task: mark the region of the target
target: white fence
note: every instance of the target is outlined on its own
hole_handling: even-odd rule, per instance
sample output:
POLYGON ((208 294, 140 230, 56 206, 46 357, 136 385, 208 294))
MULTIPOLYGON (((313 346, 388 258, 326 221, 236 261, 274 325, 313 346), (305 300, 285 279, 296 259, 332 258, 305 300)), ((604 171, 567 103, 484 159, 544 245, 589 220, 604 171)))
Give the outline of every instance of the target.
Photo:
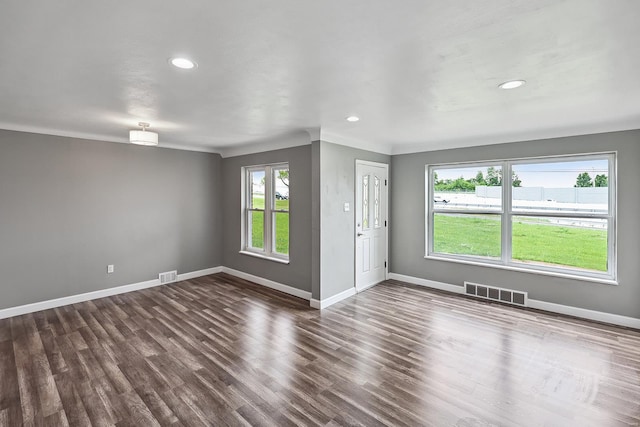
MULTIPOLYGON (((608 204, 608 187, 557 188, 531 187, 513 187, 513 200, 541 201, 554 201, 564 203, 595 204, 608 204)), ((501 187, 483 186, 476 186, 475 191, 475 196, 483 198, 500 198, 501 194, 501 187)))

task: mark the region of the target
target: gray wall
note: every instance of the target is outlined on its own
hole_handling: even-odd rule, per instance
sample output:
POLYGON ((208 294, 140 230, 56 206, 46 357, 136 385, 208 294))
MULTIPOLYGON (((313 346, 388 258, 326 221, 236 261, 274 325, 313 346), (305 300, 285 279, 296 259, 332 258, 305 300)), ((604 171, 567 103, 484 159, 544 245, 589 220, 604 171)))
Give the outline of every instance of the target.
POLYGON ((390 272, 461 285, 466 279, 530 292, 530 298, 640 318, 640 278, 638 216, 640 201, 636 183, 640 182, 640 131, 633 131, 390 156, 319 141, 297 147, 223 159, 219 155, 144 147, 0 130, 0 309, 139 282, 157 278, 159 272, 177 269, 180 274, 222 265, 312 292, 314 299, 325 299, 354 287, 354 184, 356 159, 390 163, 390 272), (607 151, 618 151, 618 268, 619 286, 615 286, 424 259, 424 168, 425 164, 607 151), (291 263, 286 265, 239 254, 241 217, 241 166, 287 161, 291 169, 291 263), (116 273, 106 275, 106 264, 115 264, 116 273), (352 206, 351 212, 342 212, 345 201, 352 206))
POLYGON ((177 269, 180 274, 221 265, 222 257, 219 242, 221 226, 220 195, 221 159, 219 155, 58 137, 20 132, 0 131, 0 309, 154 279, 162 272, 177 269), (115 264, 115 274, 106 274, 107 264, 115 264))
POLYGON ((640 180, 640 131, 611 133, 447 150, 393 156, 391 171, 391 258, 390 271, 401 274, 463 286, 465 280, 528 291, 530 298, 560 304, 640 318, 640 264, 638 260, 640 249, 639 215, 640 211, 640 192, 637 187, 640 180), (425 203, 424 172, 426 164, 465 161, 474 161, 539 156, 585 153, 617 150, 618 174, 617 246, 619 286, 614 286, 560 278, 424 259, 425 247, 425 203))
POLYGON ((312 141, 312 167, 311 171, 312 181, 312 221, 311 225, 312 231, 312 296, 313 299, 320 300, 320 291, 321 285, 320 278, 321 272, 320 270, 321 266, 320 259, 321 253, 320 241, 321 237, 320 228, 321 216, 320 193, 321 189, 320 180, 320 152, 322 141, 312 141))
POLYGON ((390 164, 390 156, 375 153, 321 141, 314 141, 311 145, 227 158, 223 159, 223 176, 225 205, 223 213, 224 229, 223 264, 228 267, 311 292, 314 299, 324 299, 354 286, 355 241, 354 236, 354 208, 349 212, 343 212, 344 201, 354 205, 355 160, 360 159, 390 164), (241 206, 241 167, 246 166, 274 163, 289 162, 291 178, 290 199, 290 264, 286 265, 246 255, 240 254, 241 206))
POLYGON ((320 175, 319 187, 320 199, 319 250, 320 254, 319 285, 320 296, 313 296, 318 299, 325 299, 354 287, 355 280, 355 163, 357 159, 389 164, 391 160, 390 156, 330 143, 320 140, 319 145, 320 162, 318 166, 320 175), (351 208, 349 212, 343 212, 343 206, 345 202, 349 202, 351 208))
POLYGON ((311 144, 296 147, 228 158, 223 159, 223 219, 224 223, 223 240, 223 265, 230 268, 288 285, 295 288, 311 292, 312 254, 311 209, 312 205, 311 166, 311 144), (290 263, 287 265, 238 253, 241 249, 241 227, 242 223, 241 204, 241 168, 246 166, 275 163, 288 162, 290 169, 290 263))

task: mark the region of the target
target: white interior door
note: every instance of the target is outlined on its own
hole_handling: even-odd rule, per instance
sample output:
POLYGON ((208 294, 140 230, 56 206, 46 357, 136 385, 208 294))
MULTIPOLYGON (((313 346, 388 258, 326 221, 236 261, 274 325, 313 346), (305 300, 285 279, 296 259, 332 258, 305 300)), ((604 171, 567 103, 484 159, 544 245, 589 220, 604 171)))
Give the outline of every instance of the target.
POLYGON ((360 290, 385 280, 387 271, 387 209, 388 187, 388 165, 357 160, 356 165, 355 237, 356 241, 356 289, 360 290))

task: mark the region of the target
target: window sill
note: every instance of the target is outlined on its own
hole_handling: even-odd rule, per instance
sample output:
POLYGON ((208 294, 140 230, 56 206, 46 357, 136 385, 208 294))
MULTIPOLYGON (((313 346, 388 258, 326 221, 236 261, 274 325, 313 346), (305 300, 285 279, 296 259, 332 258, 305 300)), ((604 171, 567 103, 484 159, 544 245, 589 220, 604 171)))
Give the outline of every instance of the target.
POLYGON ((248 255, 254 257, 267 260, 272 261, 283 264, 287 264, 287 266, 290 262, 289 259, 286 259, 269 256, 249 251, 244 250, 240 250, 239 253, 244 255, 248 255))
POLYGON ((548 271, 516 266, 499 264, 487 263, 476 261, 450 258, 431 255, 427 255, 423 257, 429 260, 433 260, 457 263, 462 264, 506 270, 532 274, 556 277, 570 279, 579 281, 590 282, 609 285, 619 285, 616 280, 611 279, 583 276, 577 274, 548 271))

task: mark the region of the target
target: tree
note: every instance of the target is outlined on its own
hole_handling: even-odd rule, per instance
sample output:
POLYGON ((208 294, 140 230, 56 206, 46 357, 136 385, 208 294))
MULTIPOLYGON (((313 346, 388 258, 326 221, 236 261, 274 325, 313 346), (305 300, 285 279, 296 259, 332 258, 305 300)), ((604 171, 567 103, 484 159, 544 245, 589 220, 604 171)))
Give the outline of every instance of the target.
POLYGON ((521 181, 518 176, 513 170, 512 173, 512 186, 515 187, 521 187, 521 181))
POLYGON ((481 185, 487 185, 482 171, 478 171, 474 180, 476 184, 481 185))
POLYGON ((588 173, 584 172, 579 174, 576 180, 576 184, 574 187, 580 188, 585 187, 593 187, 593 184, 592 179, 588 173))
MULTIPOLYGON (((475 183, 479 185, 496 186, 502 186, 502 169, 497 169, 492 166, 487 169, 486 179, 483 175, 482 171, 478 171, 475 178, 468 181, 475 183)), ((512 187, 521 187, 522 182, 514 171, 512 171, 512 187)))
POLYGON ((501 169, 496 171, 496 167, 490 166, 487 170, 486 185, 491 186, 499 186, 501 185, 502 177, 501 169))
POLYGON ((277 177, 285 186, 289 187, 289 170, 287 169, 282 169, 278 170, 278 177, 277 177))
POLYGON ((447 179, 437 182, 434 186, 435 190, 440 191, 460 191, 467 192, 475 190, 475 183, 472 182, 472 180, 466 180, 462 177, 460 177, 455 180, 447 179))
MULTIPOLYGON (((277 178, 286 186, 289 187, 289 170, 287 169, 285 170, 278 170, 278 174, 277 178)), ((266 177, 261 178, 261 183, 264 187, 266 181, 266 177)))
POLYGON ((453 190, 467 191, 471 191, 475 190, 475 185, 472 183, 466 180, 462 177, 460 177, 453 182, 453 190))
MULTIPOLYGON (((487 170, 486 178, 483 171, 478 171, 474 178, 466 179, 462 176, 454 180, 450 179, 438 180, 437 172, 433 174, 434 180, 434 189, 438 191, 454 191, 471 192, 475 190, 477 186, 502 186, 502 170, 494 167, 489 167, 487 170)), ((515 187, 521 187, 521 181, 516 174, 512 172, 512 185, 515 187)))
MULTIPOLYGON (((475 178, 468 181, 475 183, 479 185, 496 186, 502 186, 502 169, 497 169, 492 166, 487 169, 486 179, 483 175, 482 171, 478 171, 475 178)), ((514 171, 512 171, 512 187, 521 187, 522 182, 514 171)))
POLYGON ((608 187, 608 178, 606 175, 602 174, 603 175, 596 175, 595 180, 595 187, 608 187))

